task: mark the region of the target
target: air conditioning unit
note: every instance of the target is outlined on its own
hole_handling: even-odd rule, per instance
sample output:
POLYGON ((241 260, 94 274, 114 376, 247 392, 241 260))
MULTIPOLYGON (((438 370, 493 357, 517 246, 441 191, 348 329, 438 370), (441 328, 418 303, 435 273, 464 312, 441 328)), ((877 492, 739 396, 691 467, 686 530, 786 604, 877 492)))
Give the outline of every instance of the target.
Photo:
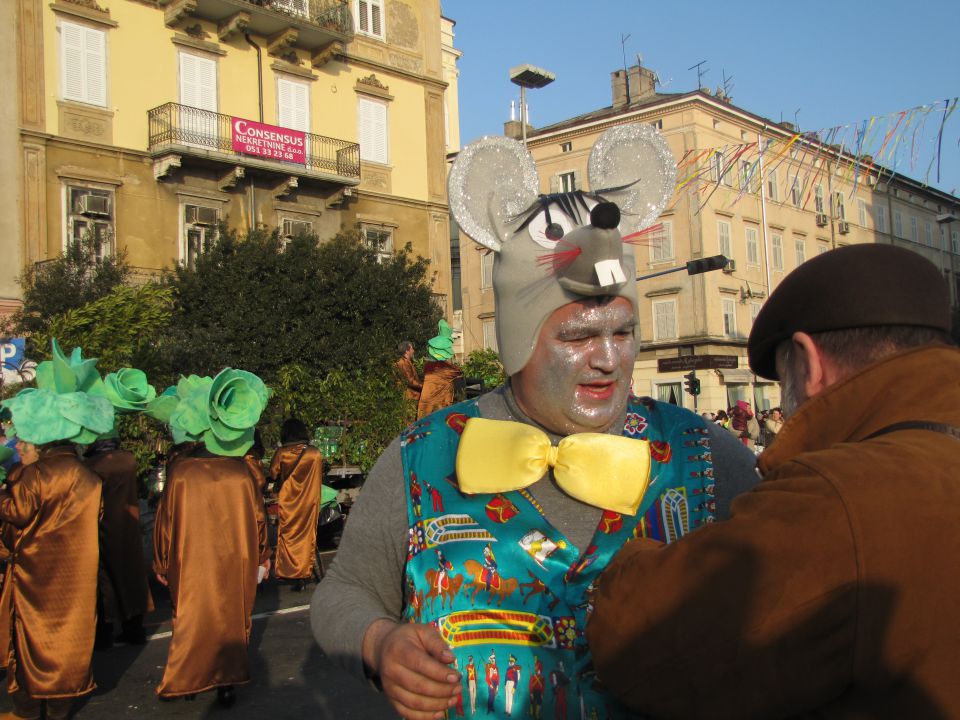
POLYGON ((186 222, 191 224, 202 225, 216 225, 218 221, 218 212, 215 208, 195 206, 188 206, 186 209, 186 222))
POLYGON ((736 264, 734 259, 728 259, 726 266, 721 270, 727 274, 733 274, 736 270, 736 264))
POLYGON ((110 198, 98 195, 87 194, 79 197, 77 202, 78 208, 78 213, 86 215, 98 215, 109 216, 110 212, 110 198))
POLYGON ((844 221, 838 221, 838 232, 841 234, 848 234, 850 231, 850 226, 848 222, 844 221))
POLYGON ((288 219, 283 219, 283 237, 292 238, 304 234, 311 234, 313 231, 313 223, 308 221, 299 221, 288 219))
POLYGON ((828 222, 829 222, 828 217, 825 213, 816 213, 816 223, 818 227, 823 227, 827 226, 828 222))

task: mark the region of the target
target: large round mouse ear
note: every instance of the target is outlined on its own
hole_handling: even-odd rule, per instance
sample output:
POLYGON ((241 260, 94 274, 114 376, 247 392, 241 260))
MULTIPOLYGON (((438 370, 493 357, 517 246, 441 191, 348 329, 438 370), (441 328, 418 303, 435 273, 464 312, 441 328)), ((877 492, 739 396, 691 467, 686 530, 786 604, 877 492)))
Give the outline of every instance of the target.
POLYGON ((614 127, 603 133, 593 146, 588 164, 588 168, 591 190, 618 204, 624 214, 634 216, 632 222, 639 230, 648 226, 660 215, 672 196, 675 185, 675 159, 666 141, 654 127, 646 124, 629 124, 614 127))
POLYGON ((463 148, 454 162, 448 180, 449 204, 454 217, 462 229, 479 244, 494 251, 499 251, 503 240, 508 237, 510 221, 529 208, 538 196, 539 185, 534 162, 522 143, 505 137, 485 136, 463 148))

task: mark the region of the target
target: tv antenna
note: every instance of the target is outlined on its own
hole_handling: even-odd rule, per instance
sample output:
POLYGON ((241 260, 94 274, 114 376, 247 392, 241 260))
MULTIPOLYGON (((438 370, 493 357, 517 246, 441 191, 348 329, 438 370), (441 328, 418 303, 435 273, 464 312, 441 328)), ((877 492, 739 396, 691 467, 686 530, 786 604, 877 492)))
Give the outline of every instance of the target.
POLYGON ((625 50, 626 41, 631 37, 631 34, 621 34, 621 40, 623 63, 625 88, 626 96, 626 104, 629 105, 631 100, 630 95, 630 83, 625 50))
POLYGON ((723 82, 723 88, 725 96, 730 100, 733 87, 733 76, 726 76, 725 70, 726 69, 722 70, 723 82))
POLYGON ((697 73, 698 81, 698 91, 703 89, 702 79, 709 71, 709 69, 701 69, 701 66, 705 65, 707 61, 702 61, 688 68, 688 71, 696 69, 697 73))

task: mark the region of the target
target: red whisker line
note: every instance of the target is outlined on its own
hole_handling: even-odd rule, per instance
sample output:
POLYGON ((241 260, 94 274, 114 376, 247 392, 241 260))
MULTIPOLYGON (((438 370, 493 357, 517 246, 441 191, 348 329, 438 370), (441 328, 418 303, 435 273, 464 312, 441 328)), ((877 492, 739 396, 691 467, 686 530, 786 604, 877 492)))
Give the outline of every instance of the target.
POLYGON ((649 227, 642 230, 623 237, 622 240, 629 243, 635 238, 662 230, 663 226, 662 222, 649 227))
POLYGON ((539 266, 546 267, 555 272, 563 268, 571 263, 578 257, 581 252, 581 248, 577 247, 573 247, 572 249, 554 253, 551 253, 539 256, 536 261, 539 266))

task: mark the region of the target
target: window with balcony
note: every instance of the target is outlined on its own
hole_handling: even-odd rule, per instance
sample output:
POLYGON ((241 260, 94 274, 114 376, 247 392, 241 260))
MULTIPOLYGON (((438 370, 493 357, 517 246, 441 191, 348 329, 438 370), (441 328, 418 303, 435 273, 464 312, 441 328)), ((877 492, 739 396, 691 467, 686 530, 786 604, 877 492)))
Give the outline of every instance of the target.
POLYGON ((796 261, 798 266, 805 262, 806 257, 805 254, 805 240, 796 237, 795 241, 796 261))
POLYGON ((654 330, 654 341, 672 340, 677 338, 676 305, 676 299, 656 301, 652 303, 654 330))
POLYGON ((278 116, 278 126, 305 132, 310 132, 310 87, 307 83, 296 81, 283 77, 277 77, 278 116))
POLYGON ((115 234, 115 211, 114 202, 115 194, 113 190, 95 186, 67 185, 65 189, 65 214, 64 247, 71 243, 91 243, 96 259, 102 259, 112 254, 115 234))
POLYGON ((731 234, 730 223, 726 221, 718 221, 718 241, 719 253, 723 255, 729 259, 733 259, 730 232, 731 234))
POLYGON ((781 234, 772 234, 772 259, 773 269, 777 271, 783 271, 784 267, 783 254, 783 239, 781 234))
POLYGON ((217 74, 217 62, 210 58, 186 52, 179 52, 179 100, 180 104, 216 113, 218 109, 217 74))
POLYGON ((384 25, 384 0, 355 0, 354 8, 355 16, 355 27, 358 33, 382 40, 385 40, 384 25))
POLYGON ((724 334, 728 336, 736 336, 737 329, 736 318, 736 302, 732 299, 723 298, 722 303, 723 322, 724 328, 724 334))
POLYGON ((481 260, 480 264, 481 268, 481 289, 487 289, 492 288, 492 279, 494 259, 495 254, 492 252, 485 252, 487 251, 481 253, 481 260))
POLYGON ((194 268, 198 257, 207 252, 216 240, 220 213, 219 208, 201 205, 186 204, 183 206, 182 223, 181 261, 187 268, 194 268))
POLYGON ((62 20, 59 25, 60 39, 60 54, 61 97, 66 100, 104 107, 107 105, 107 61, 106 32, 88 26, 62 20))
POLYGON ((378 258, 378 262, 382 263, 390 259, 393 253, 393 229, 389 227, 361 224, 361 234, 365 243, 377 253, 378 258))
POLYGON ((650 242, 650 262, 655 263, 673 260, 674 256, 674 247, 672 237, 672 223, 669 221, 663 221, 659 230, 651 235, 650 242))
POLYGON ((389 160, 388 133, 388 109, 387 102, 362 96, 358 100, 360 152, 361 160, 386 164, 389 160))
POLYGON ((755 266, 759 266, 759 257, 758 234, 756 228, 748 227, 744 230, 745 234, 746 260, 748 265, 755 266))

